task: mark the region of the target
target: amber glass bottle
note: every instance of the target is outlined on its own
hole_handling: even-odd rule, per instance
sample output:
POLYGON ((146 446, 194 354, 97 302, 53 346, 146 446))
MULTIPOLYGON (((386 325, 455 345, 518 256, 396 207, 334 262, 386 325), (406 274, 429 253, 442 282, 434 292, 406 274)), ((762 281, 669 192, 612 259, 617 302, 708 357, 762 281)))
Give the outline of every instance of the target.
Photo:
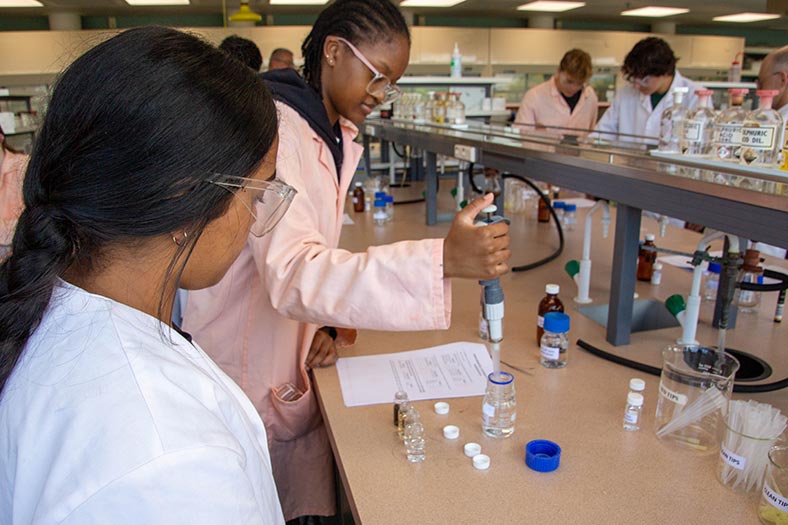
POLYGON ((637 279, 641 281, 651 281, 653 273, 653 266, 657 258, 657 252, 655 251, 644 249, 644 247, 648 247, 655 248, 654 240, 655 236, 652 234, 646 234, 644 244, 640 249, 638 254, 637 279))
POLYGON ((550 216, 549 205, 545 201, 545 197, 549 201, 549 190, 543 190, 542 194, 544 198, 540 197, 538 201, 538 213, 537 217, 539 222, 545 223, 550 221, 550 216))
POLYGON ((559 285, 555 284, 547 284, 545 290, 546 294, 539 303, 537 325, 537 334, 536 339, 537 345, 541 345, 541 339, 544 332, 543 323, 544 325, 544 315, 550 312, 557 312, 564 313, 564 305, 558 297, 560 289, 559 285))
POLYGON ((365 194, 361 182, 356 182, 355 187, 353 193, 353 204, 354 212, 363 212, 365 209, 365 194))

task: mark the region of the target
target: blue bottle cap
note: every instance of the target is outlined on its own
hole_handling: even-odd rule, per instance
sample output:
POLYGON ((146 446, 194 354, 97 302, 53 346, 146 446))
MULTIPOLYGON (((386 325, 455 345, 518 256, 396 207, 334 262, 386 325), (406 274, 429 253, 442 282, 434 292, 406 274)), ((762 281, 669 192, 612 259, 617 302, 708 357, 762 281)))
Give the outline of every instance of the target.
POLYGON ((561 201, 554 201, 552 204, 553 208, 556 209, 561 209, 565 208, 566 204, 565 202, 561 201))
POLYGON ((551 472, 557 469, 560 463, 561 450, 560 446, 553 442, 548 440, 533 440, 528 443, 525 448, 525 461, 528 467, 538 472, 551 472))
POLYGON ((565 211, 576 211, 577 207, 576 204, 571 204, 571 203, 569 204, 565 204, 565 211))
POLYGON ((569 331, 570 327, 570 317, 564 313, 556 312, 549 312, 544 317, 544 323, 543 327, 545 331, 556 333, 565 333, 569 331))
POLYGON ((390 195, 386 195, 384 199, 386 203, 390 202, 393 203, 393 196, 390 195))
POLYGON ((708 271, 712 273, 719 274, 721 271, 721 264, 716 262, 710 262, 708 266, 708 271))
POLYGON ((381 207, 381 208, 385 207, 385 200, 383 199, 376 199, 374 202, 374 207, 381 207))
POLYGON ((382 191, 378 191, 376 192, 375 193, 375 198, 384 198, 386 195, 386 193, 382 191))

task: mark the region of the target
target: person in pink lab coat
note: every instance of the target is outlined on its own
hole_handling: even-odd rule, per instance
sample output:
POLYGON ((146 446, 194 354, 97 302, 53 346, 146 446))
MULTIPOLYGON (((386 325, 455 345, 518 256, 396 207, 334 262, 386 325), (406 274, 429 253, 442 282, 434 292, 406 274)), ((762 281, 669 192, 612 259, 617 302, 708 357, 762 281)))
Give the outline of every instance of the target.
POLYGON ((548 126, 586 130, 592 130, 597 120, 598 99, 594 90, 588 84, 592 74, 591 55, 579 49, 572 49, 563 56, 556 73, 551 79, 536 86, 526 92, 523 97, 515 119, 515 124, 521 124, 530 129, 548 126))
POLYGON ((472 202, 455 219, 446 238, 403 242, 370 248, 364 253, 352 253, 337 248, 342 226, 346 195, 364 148, 354 142, 359 126, 377 105, 396 99, 400 92, 395 83, 407 68, 410 46, 409 29, 397 7, 388 0, 338 0, 323 10, 303 44, 304 79, 291 69, 273 70, 263 75, 277 102, 280 118, 277 175, 299 191, 278 229, 265 239, 252 238, 221 282, 208 290, 190 292, 184 316, 184 328, 195 335, 207 352, 239 383, 260 412, 268 431, 273 470, 286 520, 308 515, 328 516, 335 513, 333 456, 309 375, 310 368, 334 364, 337 357, 332 345, 312 346, 313 336, 321 325, 336 326, 336 346, 351 344, 356 334, 347 328, 386 330, 432 330, 449 328, 451 313, 451 277, 488 278, 508 272, 509 244, 508 228, 504 223, 480 228, 473 225, 474 216, 493 200, 491 194, 472 202))
POLYGON ((12 148, 8 145, 2 128, 0 126, 0 261, 4 260, 10 253, 10 248, 17 221, 24 207, 22 195, 22 185, 27 164, 28 156, 12 148))

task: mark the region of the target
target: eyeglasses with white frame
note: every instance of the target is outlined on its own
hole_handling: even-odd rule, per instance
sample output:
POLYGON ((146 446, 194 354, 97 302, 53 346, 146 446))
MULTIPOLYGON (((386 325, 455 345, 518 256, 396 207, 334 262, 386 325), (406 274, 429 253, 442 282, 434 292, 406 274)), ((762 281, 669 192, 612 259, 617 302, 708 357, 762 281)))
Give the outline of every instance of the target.
POLYGON ((366 88, 366 92, 380 101, 380 104, 386 104, 397 100, 402 94, 401 89, 386 76, 379 72, 361 52, 351 43, 347 40, 341 37, 335 36, 334 38, 343 43, 349 48, 356 58, 360 61, 373 73, 373 77, 368 84, 366 88))

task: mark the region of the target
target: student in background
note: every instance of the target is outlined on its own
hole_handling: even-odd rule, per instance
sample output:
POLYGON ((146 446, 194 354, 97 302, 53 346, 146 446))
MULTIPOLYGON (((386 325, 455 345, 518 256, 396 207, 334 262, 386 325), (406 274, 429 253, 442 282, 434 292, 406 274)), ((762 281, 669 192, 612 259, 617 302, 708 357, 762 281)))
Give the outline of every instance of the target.
POLYGON ((556 73, 551 79, 536 86, 526 92, 523 97, 515 119, 515 124, 529 125, 525 129, 530 129, 549 126, 587 130, 593 129, 597 119, 598 100, 595 92, 588 84, 593 72, 591 58, 589 54, 579 49, 572 49, 563 56, 556 73))
POLYGON ((672 90, 677 87, 687 87, 689 91, 685 98, 685 105, 689 108, 694 108, 697 104, 698 98, 694 91, 701 87, 682 76, 676 67, 678 59, 666 41, 657 37, 648 37, 638 42, 626 56, 621 71, 628 83, 618 89, 610 106, 599 121, 595 129, 600 132, 599 137, 603 139, 642 142, 658 144, 661 116, 664 110, 673 105, 672 90), (653 137, 649 139, 622 136, 617 138, 616 133, 653 137))
POLYGON ((17 220, 23 209, 22 187, 28 156, 16 150, 8 145, 2 128, 0 126, 0 261, 4 260, 10 253, 10 247, 17 220))
POLYGON ((219 46, 221 50, 250 68, 255 72, 259 72, 262 65, 262 55, 257 45, 251 40, 234 35, 231 35, 223 40, 219 46))
POLYGON ((293 189, 272 179, 277 151, 277 114, 269 93, 258 76, 199 38, 164 27, 130 29, 96 46, 75 61, 57 81, 31 157, 24 184, 24 208, 17 225, 10 256, 0 269, 0 523, 41 523, 252 524, 284 522, 272 475, 265 428, 248 398, 190 338, 169 325, 174 289, 207 287, 219 281, 246 242, 249 231, 260 236, 273 226, 286 208, 293 189))
POLYGON ((222 281, 212 288, 190 293, 184 322, 214 358, 247 392, 262 416, 268 430, 273 468, 285 516, 288 520, 306 515, 328 516, 335 513, 333 457, 312 384, 310 368, 334 364, 337 353, 310 349, 314 333, 322 325, 336 326, 337 346, 352 343, 355 328, 383 330, 431 330, 448 328, 451 316, 451 278, 492 278, 508 271, 509 245, 508 227, 503 223, 480 228, 473 225, 474 216, 492 201, 492 194, 471 203, 455 218, 447 237, 374 246, 360 254, 338 249, 347 193, 364 148, 354 142, 359 126, 377 105, 396 99, 400 89, 395 85, 407 66, 410 49, 409 29, 397 6, 388 0, 337 0, 322 11, 302 46, 304 79, 293 69, 270 71, 263 76, 276 98, 280 121, 277 175, 299 191, 288 214, 271 237, 260 239, 250 237, 246 247, 222 281))
POLYGON ((268 64, 268 71, 279 69, 293 69, 295 68, 293 52, 284 48, 278 48, 271 52, 268 64))

